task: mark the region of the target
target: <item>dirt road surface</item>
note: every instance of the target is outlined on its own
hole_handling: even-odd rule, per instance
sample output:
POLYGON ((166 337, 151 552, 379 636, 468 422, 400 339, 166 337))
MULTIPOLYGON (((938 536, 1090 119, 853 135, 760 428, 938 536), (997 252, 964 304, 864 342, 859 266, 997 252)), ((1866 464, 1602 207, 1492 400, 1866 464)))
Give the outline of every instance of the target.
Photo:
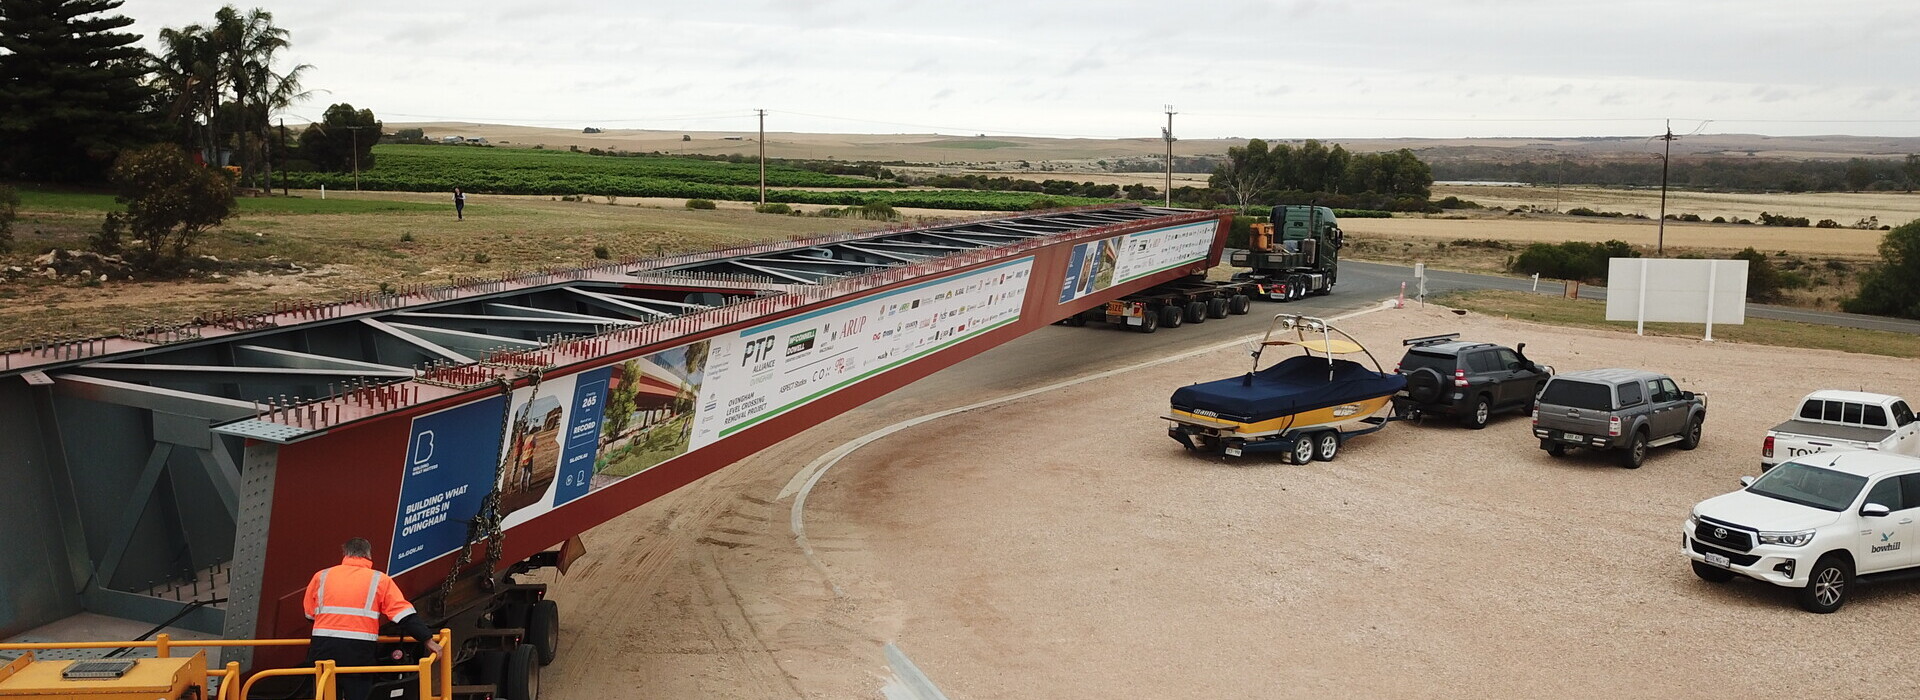
MULTIPOLYGON (((1701 449, 1656 449, 1642 470, 1618 469, 1607 456, 1578 453, 1557 461, 1536 448, 1525 418, 1509 415, 1476 432, 1434 420, 1353 439, 1336 462, 1293 467, 1273 458, 1227 460, 1192 456, 1166 437, 1159 415, 1173 387, 1245 371, 1245 353, 1230 348, 917 425, 857 450, 819 478, 801 513, 817 564, 795 546, 790 479, 816 457, 883 425, 1052 381, 1000 365, 992 352, 806 433, 587 534, 591 558, 553 590, 565 613, 562 656, 543 678, 549 697, 879 698, 901 686, 882 649, 892 642, 949 698, 1163 697, 1564 697, 1885 696, 1913 688, 1920 669, 1885 647, 1911 637, 1920 583, 1863 585, 1847 608, 1829 617, 1800 612, 1782 591, 1747 581, 1714 586, 1694 578, 1679 551, 1679 528, 1689 506, 1757 471, 1760 436, 1809 390, 1831 387, 1920 394, 1918 361, 1541 327, 1430 308, 1371 312, 1345 324, 1392 366, 1402 337, 1453 331, 1506 345, 1526 341, 1529 355, 1562 370, 1628 365, 1671 372, 1683 387, 1712 397, 1701 449)), ((1134 361, 1101 349, 1152 338, 1092 328, 1051 328, 1030 337, 1099 359, 1078 374, 1134 361)))

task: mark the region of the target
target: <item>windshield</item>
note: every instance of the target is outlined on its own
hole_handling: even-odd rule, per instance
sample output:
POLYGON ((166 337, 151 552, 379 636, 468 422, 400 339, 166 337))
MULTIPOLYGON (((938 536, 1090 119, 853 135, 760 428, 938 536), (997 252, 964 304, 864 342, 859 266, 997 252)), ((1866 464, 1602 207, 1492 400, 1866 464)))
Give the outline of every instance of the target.
POLYGON ((1540 404, 1606 411, 1612 409, 1612 393, 1610 385, 1563 379, 1553 379, 1545 388, 1540 399, 1540 404))
POLYGON ((1850 506, 1866 483, 1867 478, 1793 462, 1785 462, 1770 470, 1748 487, 1747 492, 1833 512, 1843 511, 1850 506))

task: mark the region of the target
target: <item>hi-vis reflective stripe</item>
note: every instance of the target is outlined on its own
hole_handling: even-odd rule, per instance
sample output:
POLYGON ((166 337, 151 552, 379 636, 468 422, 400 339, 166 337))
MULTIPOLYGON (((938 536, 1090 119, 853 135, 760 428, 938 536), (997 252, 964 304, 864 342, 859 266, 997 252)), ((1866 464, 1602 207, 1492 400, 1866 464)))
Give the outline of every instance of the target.
POLYGON ((312 636, 319 637, 327 637, 371 641, 378 641, 379 637, 377 633, 358 632, 327 629, 316 629, 312 631, 312 636))
MULTIPOLYGON (((363 608, 316 605, 315 615, 343 615, 368 618, 379 620, 380 614, 373 608, 380 580, 381 574, 376 571, 371 575, 363 608)), ((321 573, 316 593, 317 601, 323 603, 326 599, 326 585, 330 569, 321 573)), ((356 633, 346 633, 326 636, 343 636, 356 633)))

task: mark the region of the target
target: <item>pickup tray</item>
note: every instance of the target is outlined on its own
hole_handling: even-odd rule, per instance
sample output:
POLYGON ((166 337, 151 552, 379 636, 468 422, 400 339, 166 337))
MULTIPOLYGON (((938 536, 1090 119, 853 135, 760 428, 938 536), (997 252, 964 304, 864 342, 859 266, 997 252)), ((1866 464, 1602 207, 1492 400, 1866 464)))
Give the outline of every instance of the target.
POLYGON ((1789 420, 1771 428, 1772 432, 1868 443, 1877 443, 1891 436, 1894 431, 1890 429, 1884 429, 1826 424, 1797 420, 1789 420))

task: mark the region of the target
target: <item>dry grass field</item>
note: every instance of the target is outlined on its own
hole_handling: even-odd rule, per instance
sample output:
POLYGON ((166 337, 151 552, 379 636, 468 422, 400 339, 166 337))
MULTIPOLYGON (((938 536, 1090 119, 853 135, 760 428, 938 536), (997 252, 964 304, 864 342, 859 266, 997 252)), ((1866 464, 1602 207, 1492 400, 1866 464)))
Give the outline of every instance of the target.
MULTIPOLYGON (((1920 218, 1920 193, 1716 193, 1669 190, 1666 211, 1673 215, 1692 213, 1709 220, 1715 217, 1758 219, 1760 212, 1809 218, 1814 221, 1829 219, 1848 227, 1863 219, 1874 216, 1881 223, 1895 226, 1920 218)), ((1585 187, 1438 185, 1434 189, 1435 199, 1453 195, 1485 206, 1512 209, 1527 206, 1563 212, 1577 207, 1657 217, 1660 211, 1659 190, 1585 187)), ((1816 237, 1828 231, 1807 232, 1808 237, 1816 237)))

